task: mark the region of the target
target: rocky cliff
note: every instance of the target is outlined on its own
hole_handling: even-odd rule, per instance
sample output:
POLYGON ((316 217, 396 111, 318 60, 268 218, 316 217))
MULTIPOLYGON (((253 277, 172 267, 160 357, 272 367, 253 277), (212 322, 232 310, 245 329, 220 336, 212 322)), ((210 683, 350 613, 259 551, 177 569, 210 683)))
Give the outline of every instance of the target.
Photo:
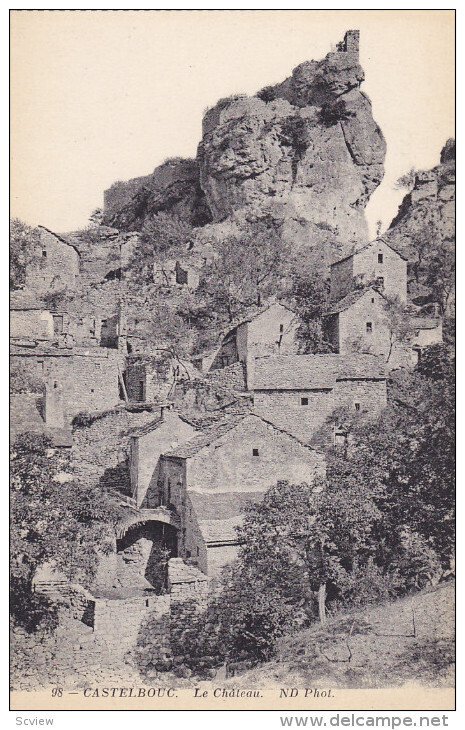
POLYGON ((451 139, 445 145, 441 153, 439 165, 428 171, 420 171, 415 174, 410 190, 404 198, 397 214, 383 238, 408 258, 408 285, 410 298, 417 304, 426 304, 437 301, 445 314, 453 315, 455 296, 455 141, 451 139))
POLYGON ((384 170, 385 144, 381 131, 373 119, 370 101, 360 89, 364 76, 358 57, 358 31, 348 31, 336 50, 320 61, 309 61, 298 66, 284 82, 261 90, 254 97, 236 96, 221 100, 206 113, 196 161, 178 160, 158 167, 151 176, 117 184, 105 193, 105 221, 125 230, 140 228, 145 219, 162 210, 170 211, 197 226, 223 222, 241 212, 248 211, 255 215, 270 214, 281 222, 283 234, 299 249, 312 250, 327 263, 333 256, 350 249, 353 242, 367 240, 368 234, 364 211, 371 194, 381 182, 384 170))

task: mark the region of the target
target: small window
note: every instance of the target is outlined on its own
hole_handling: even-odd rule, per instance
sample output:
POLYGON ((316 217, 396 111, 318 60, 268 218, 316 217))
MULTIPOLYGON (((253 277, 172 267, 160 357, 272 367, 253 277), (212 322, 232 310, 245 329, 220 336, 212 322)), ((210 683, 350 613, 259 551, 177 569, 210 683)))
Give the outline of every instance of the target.
POLYGON ((378 253, 378 262, 379 264, 383 264, 383 255, 382 253, 378 253))
POLYGON ((54 334, 58 335, 63 333, 64 327, 64 319, 62 315, 52 315, 53 319, 53 322, 54 334))
POLYGON ((372 322, 366 322, 366 332, 370 334, 372 333, 372 322))
POLYGON ((54 389, 57 389, 58 388, 58 384, 56 380, 54 383, 54 389))
POLYGON ((284 331, 284 325, 282 324, 280 324, 280 328, 279 329, 280 333, 283 333, 284 331))
POLYGON ((200 554, 200 550, 199 547, 196 548, 197 556, 197 558, 200 554))
POLYGON ((376 286, 381 289, 384 288, 384 277, 377 277, 376 282, 376 286))
POLYGON ((258 448, 253 448, 252 450, 252 454, 254 457, 258 457, 259 456, 259 452, 258 448))
POLYGON ((42 256, 43 258, 47 258, 47 252, 44 248, 44 250, 42 250, 42 256))
POLYGON ((371 298, 371 303, 374 304, 375 302, 375 298, 371 298))
POLYGON ((94 388, 91 388, 90 391, 92 393, 94 393, 94 388))
POLYGON ((309 401, 308 397, 302 397, 300 401, 302 406, 307 406, 309 403, 309 401))
POLYGON ((355 411, 359 412, 360 410, 360 404, 359 402, 355 402, 354 407, 355 405, 355 411))

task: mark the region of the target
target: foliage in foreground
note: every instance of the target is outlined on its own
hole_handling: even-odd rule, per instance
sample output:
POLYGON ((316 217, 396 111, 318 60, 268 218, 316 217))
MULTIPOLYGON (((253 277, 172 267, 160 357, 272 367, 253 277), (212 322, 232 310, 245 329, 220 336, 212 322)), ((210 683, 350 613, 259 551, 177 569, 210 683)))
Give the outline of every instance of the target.
POLYGON ((97 564, 97 550, 107 550, 109 528, 116 518, 116 512, 109 498, 101 491, 90 490, 73 480, 67 469, 67 459, 54 450, 49 439, 43 435, 31 434, 20 434, 11 446, 11 610, 14 622, 31 631, 48 626, 52 629, 55 623, 54 608, 47 599, 33 592, 33 579, 39 567, 49 563, 68 578, 88 585, 97 564))

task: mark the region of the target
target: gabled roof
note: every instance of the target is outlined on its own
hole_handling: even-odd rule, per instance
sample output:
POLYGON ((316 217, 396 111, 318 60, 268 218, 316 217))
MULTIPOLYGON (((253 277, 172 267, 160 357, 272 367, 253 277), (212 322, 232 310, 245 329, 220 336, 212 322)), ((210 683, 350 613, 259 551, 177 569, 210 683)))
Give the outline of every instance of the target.
POLYGON ((247 418, 252 418, 262 422, 297 442, 302 446, 311 450, 316 451, 312 447, 305 443, 289 432, 277 426, 272 422, 255 413, 250 411, 237 414, 233 414, 208 428, 205 431, 184 444, 164 453, 164 457, 186 459, 194 456, 204 448, 217 441, 223 436, 237 427, 241 422, 247 418))
POLYGON ((328 316, 339 313, 346 310, 358 301, 370 291, 384 299, 386 298, 375 288, 371 286, 362 289, 358 289, 351 292, 341 299, 329 305, 329 309, 325 312, 323 316, 328 316))
POLYGON ((81 254, 78 248, 72 241, 65 237, 49 229, 42 225, 38 225, 38 228, 45 231, 53 236, 58 240, 68 246, 72 247, 76 252, 80 259, 81 254))
POLYGON ((403 260, 408 261, 407 257, 402 254, 399 250, 394 247, 389 243, 382 238, 379 238, 367 243, 354 248, 352 252, 343 257, 332 262, 331 266, 336 265, 348 259, 374 245, 384 244, 388 247, 403 259, 403 260))
MULTIPOLYGON (((142 426, 136 427, 129 431, 128 435, 134 438, 138 438, 148 434, 160 427, 164 423, 168 422, 166 418, 162 416, 158 416, 158 417, 150 421, 142 426)), ((176 412, 170 412, 171 416, 176 415, 180 420, 194 428, 198 429, 197 425, 180 414, 176 412)))
POLYGON ((254 390, 264 391, 273 390, 331 390, 338 380, 349 379, 385 379, 384 367, 380 359, 373 355, 353 353, 348 355, 331 354, 289 355, 261 357, 255 359, 254 390))
POLYGON ((410 325, 415 329, 426 330, 435 329, 440 326, 441 322, 441 318, 415 317, 410 318, 410 325))
POLYGON ((295 316, 297 316, 295 312, 286 305, 280 302, 275 301, 262 307, 256 311, 248 317, 237 321, 236 323, 232 325, 230 329, 225 332, 223 339, 233 334, 238 327, 244 324, 246 324, 254 320, 270 309, 270 308, 275 306, 279 306, 285 309, 295 316))
POLYGON ((235 428, 248 414, 243 413, 232 416, 213 425, 186 443, 175 448, 165 453, 164 456, 182 458, 189 458, 195 455, 201 450, 235 428))

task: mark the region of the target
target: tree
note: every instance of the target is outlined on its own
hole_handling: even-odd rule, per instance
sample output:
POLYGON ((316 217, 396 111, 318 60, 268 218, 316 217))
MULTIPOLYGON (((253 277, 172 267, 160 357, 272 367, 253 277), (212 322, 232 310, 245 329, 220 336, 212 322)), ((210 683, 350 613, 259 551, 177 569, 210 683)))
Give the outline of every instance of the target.
POLYGON ((27 265, 34 259, 35 253, 35 249, 40 238, 40 234, 37 228, 31 227, 17 218, 10 220, 10 290, 14 290, 19 288, 24 285, 27 265))
POLYGON ((162 265, 168 259, 176 256, 185 255, 191 242, 193 229, 190 225, 177 216, 161 211, 144 222, 138 243, 134 250, 130 267, 136 280, 149 282, 153 280, 153 265, 156 261, 162 265))
POLYGON ((204 269, 199 293, 207 295, 212 307, 218 310, 227 321, 232 322, 249 308, 262 305, 267 298, 278 293, 282 286, 282 281, 288 271, 289 249, 273 222, 268 220, 245 222, 242 233, 228 236, 219 241, 216 248, 217 255, 204 269))
POLYGON ((406 189, 409 191, 413 189, 418 171, 413 166, 408 172, 398 178, 395 184, 395 189, 398 190, 406 189))
POLYGON ((67 461, 69 457, 64 457, 51 448, 51 441, 43 435, 25 433, 18 436, 11 446, 11 568, 12 610, 15 621, 33 630, 47 617, 39 610, 37 601, 33 596, 33 579, 38 568, 48 562, 68 577, 88 585, 96 568, 98 551, 110 548, 108 540, 112 523, 116 522, 118 515, 117 509, 103 490, 90 490, 74 480, 69 472, 67 461))
POLYGON ((303 272, 294 272, 292 276, 291 299, 293 308, 298 315, 301 322, 297 335, 301 352, 305 354, 310 353, 323 353, 332 352, 332 347, 326 338, 322 323, 322 317, 328 306, 329 300, 329 280, 318 273, 305 271, 303 272))

